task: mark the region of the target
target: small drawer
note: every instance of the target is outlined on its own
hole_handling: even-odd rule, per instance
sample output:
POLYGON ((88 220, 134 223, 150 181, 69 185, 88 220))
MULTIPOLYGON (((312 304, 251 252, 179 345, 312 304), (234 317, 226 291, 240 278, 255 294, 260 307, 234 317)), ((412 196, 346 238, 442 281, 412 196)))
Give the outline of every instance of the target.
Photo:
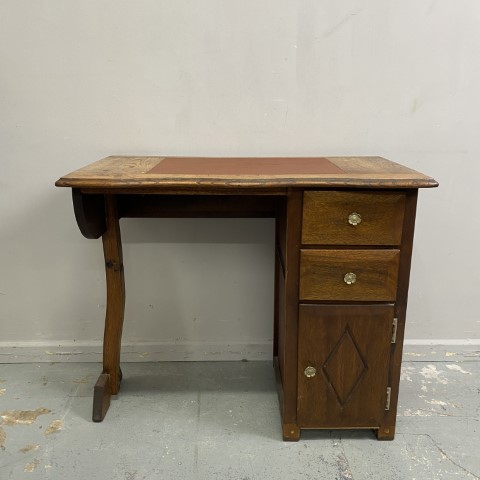
POLYGON ((405 202, 405 194, 388 192, 315 191, 305 191, 304 196, 302 237, 302 243, 308 245, 384 245, 395 246, 401 243, 405 202))
POLYGON ((395 301, 396 297, 400 250, 395 249, 387 250, 340 250, 326 249, 324 250, 301 250, 300 259, 300 300, 323 301, 395 301))

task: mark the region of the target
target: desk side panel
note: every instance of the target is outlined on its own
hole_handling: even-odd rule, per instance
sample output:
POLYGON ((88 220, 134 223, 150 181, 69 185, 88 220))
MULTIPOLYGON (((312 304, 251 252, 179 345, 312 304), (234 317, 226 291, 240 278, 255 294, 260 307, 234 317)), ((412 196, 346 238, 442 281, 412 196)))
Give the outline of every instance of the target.
POLYGON ((377 435, 379 439, 391 440, 394 436, 397 412, 402 357, 408 298, 408 294, 414 233, 418 192, 415 188, 406 192, 406 205, 403 228, 402 241, 400 248, 400 260, 398 280, 397 300, 395 306, 395 316, 397 319, 397 326, 395 342, 391 344, 389 376, 389 384, 391 388, 391 397, 389 410, 385 412, 383 423, 378 430, 377 435))

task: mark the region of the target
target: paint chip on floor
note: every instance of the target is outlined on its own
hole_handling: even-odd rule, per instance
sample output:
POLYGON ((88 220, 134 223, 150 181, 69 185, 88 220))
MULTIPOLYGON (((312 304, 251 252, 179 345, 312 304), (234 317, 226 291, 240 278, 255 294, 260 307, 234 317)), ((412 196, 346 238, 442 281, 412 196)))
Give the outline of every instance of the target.
POLYGON ((436 380, 437 382, 445 385, 448 384, 448 380, 446 378, 442 376, 443 372, 441 370, 437 370, 436 366, 432 364, 428 364, 427 366, 422 368, 420 372, 425 378, 432 380, 436 380))
POLYGON ((62 429, 63 425, 63 422, 60 420, 56 420, 52 421, 45 431, 44 434, 46 436, 50 435, 62 429))
POLYGON ((427 410, 418 409, 416 410, 410 409, 406 409, 403 415, 406 417, 420 416, 425 417, 432 416, 434 412, 427 410))
POLYGON ((15 410, 5 411, 0 414, 4 424, 11 426, 19 424, 26 425, 31 424, 36 421, 37 417, 41 415, 47 414, 51 412, 48 408, 41 407, 33 411, 27 410, 15 410))
POLYGON ((40 463, 38 459, 34 459, 34 460, 26 465, 24 469, 24 472, 26 472, 30 473, 34 471, 40 463))
POLYGON ((19 452, 26 453, 33 451, 37 451, 40 447, 40 445, 36 444, 29 444, 19 450, 19 452))
POLYGON ((6 393, 6 389, 0 389, 0 396, 2 396, 6 393))
POLYGON ((404 381, 408 381, 412 382, 412 377, 411 379, 410 373, 411 373, 415 372, 415 368, 410 366, 402 366, 401 371, 401 380, 404 381))
POLYGON ((472 375, 472 373, 463 369, 459 365, 453 364, 447 364, 446 367, 447 368, 450 370, 457 371, 464 374, 472 375))
POLYGON ((0 449, 5 450, 6 433, 0 425, 0 449))

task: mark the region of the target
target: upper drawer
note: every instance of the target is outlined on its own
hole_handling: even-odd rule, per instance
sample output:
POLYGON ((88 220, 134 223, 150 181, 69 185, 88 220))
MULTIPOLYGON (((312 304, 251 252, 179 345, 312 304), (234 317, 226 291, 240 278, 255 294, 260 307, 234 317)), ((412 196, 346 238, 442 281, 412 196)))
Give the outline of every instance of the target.
POLYGON ((302 238, 302 244, 333 245, 399 245, 401 241, 405 202, 405 194, 400 193, 382 192, 317 191, 305 191, 304 196, 302 238))

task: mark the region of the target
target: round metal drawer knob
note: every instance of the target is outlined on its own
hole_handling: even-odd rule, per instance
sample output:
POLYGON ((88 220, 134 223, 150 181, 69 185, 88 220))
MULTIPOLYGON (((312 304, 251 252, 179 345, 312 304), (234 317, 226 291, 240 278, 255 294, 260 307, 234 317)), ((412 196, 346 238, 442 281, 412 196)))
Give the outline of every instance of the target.
POLYGON ((361 215, 355 212, 352 212, 348 217, 348 223, 353 226, 356 226, 361 223, 362 220, 361 215))
POLYGON ((356 276, 355 274, 350 272, 350 273, 345 274, 344 278, 344 282, 348 285, 354 284, 356 281, 356 276))
POLYGON ((315 367, 311 366, 307 366, 304 371, 305 376, 309 378, 313 377, 316 375, 316 371, 315 367))

